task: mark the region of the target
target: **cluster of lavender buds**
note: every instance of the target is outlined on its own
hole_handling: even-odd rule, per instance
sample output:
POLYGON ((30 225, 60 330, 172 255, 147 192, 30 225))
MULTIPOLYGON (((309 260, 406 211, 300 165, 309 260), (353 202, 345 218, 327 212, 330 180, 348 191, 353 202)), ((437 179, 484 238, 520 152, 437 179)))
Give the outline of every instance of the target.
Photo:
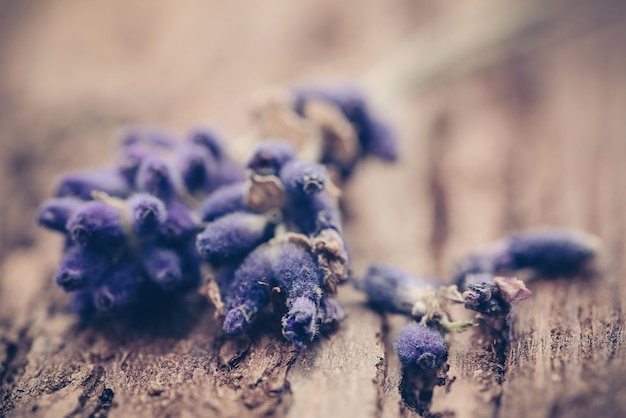
POLYGON ((518 275, 522 270, 529 271, 533 277, 551 278, 560 276, 567 277, 585 273, 599 250, 599 241, 596 237, 577 231, 554 229, 544 229, 513 234, 501 240, 489 245, 481 251, 469 255, 459 262, 453 274, 455 281, 460 289, 465 289, 467 282, 476 281, 470 277, 476 275, 499 276, 518 275))
POLYGON ((398 157, 397 141, 388 125, 374 117, 365 99, 364 95, 357 87, 346 85, 339 88, 325 90, 308 88, 275 89, 258 96, 253 107, 253 115, 257 136, 264 138, 283 138, 292 142, 298 151, 299 159, 318 162, 326 165, 334 181, 341 184, 351 176, 359 161, 368 156, 373 156, 386 161, 395 161, 398 157))
POLYGON ((242 168, 229 158, 216 132, 206 128, 193 131, 179 142, 159 131, 146 129, 129 130, 123 139, 121 155, 111 167, 65 175, 56 189, 55 197, 41 205, 38 218, 40 225, 65 235, 64 255, 55 276, 56 283, 73 294, 73 309, 85 313, 96 311, 113 312, 151 296, 155 290, 166 296, 197 287, 201 281, 201 264, 206 262, 212 267, 218 291, 208 292, 219 310, 224 309, 224 331, 230 335, 244 332, 251 326, 260 311, 269 306, 280 315, 281 334, 298 349, 310 344, 324 327, 335 325, 345 316, 334 298, 338 284, 346 280, 350 273, 349 257, 343 235, 338 188, 353 172, 359 160, 370 154, 392 162, 397 156, 396 142, 388 127, 373 117, 361 93, 352 87, 333 91, 291 89, 281 100, 266 100, 257 113, 256 125, 261 141, 242 168))
POLYGON ((231 336, 246 331, 266 306, 272 306, 273 310, 282 314, 281 323, 283 336, 299 350, 311 343, 323 326, 335 323, 343 318, 343 313, 333 297, 338 283, 347 280, 349 273, 349 260, 342 232, 341 217, 337 199, 338 193, 323 165, 298 161, 294 147, 286 141, 273 140, 261 142, 247 162, 247 180, 218 190, 199 205, 199 216, 207 223, 205 229, 197 236, 197 252, 217 270, 216 280, 225 303, 224 331, 231 336))
POLYGON ((71 173, 63 176, 56 189, 55 197, 43 203, 39 210, 38 221, 40 225, 64 235, 64 253, 54 277, 55 282, 72 295, 72 308, 81 313, 118 311, 141 299, 146 293, 175 294, 198 286, 200 282, 200 261, 195 250, 195 241, 199 226, 193 212, 194 196, 205 196, 220 188, 243 180, 243 171, 226 156, 221 141, 214 131, 207 129, 192 132, 184 141, 177 142, 158 131, 146 129, 128 130, 123 139, 121 153, 115 164, 108 168, 71 173))

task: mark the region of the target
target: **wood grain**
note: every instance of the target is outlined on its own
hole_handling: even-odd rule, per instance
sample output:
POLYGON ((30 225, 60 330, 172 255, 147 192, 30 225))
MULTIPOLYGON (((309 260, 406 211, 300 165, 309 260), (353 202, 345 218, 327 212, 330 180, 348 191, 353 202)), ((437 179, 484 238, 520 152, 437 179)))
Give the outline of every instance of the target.
MULTIPOLYGON (((446 384, 435 389, 429 415, 451 417, 617 417, 626 415, 626 287, 623 283, 626 229, 626 14, 617 2, 547 2, 551 25, 535 36, 498 37, 497 58, 457 71, 455 58, 438 63, 445 76, 428 88, 411 88, 377 103, 398 127, 402 150, 400 162, 394 167, 373 161, 365 163, 345 190, 346 230, 357 276, 372 262, 391 263, 419 275, 447 277, 455 258, 510 231, 549 225, 580 228, 600 236, 604 244, 597 277, 547 280, 539 278, 529 284, 534 296, 519 306, 503 357, 475 330, 451 337, 446 384)), ((28 64, 14 44, 3 42, 2 56, 15 59, 1 67, 0 91, 9 93, 1 109, 12 108, 0 121, 9 140, 2 142, 4 175, 1 180, 2 256, 0 271, 0 416, 64 417, 195 416, 244 417, 417 417, 400 397, 401 369, 392 344, 407 319, 370 310, 361 294, 344 285, 338 297, 348 316, 341 326, 301 353, 291 349, 267 317, 248 336, 235 339, 225 338, 204 293, 193 294, 153 312, 140 312, 116 321, 84 323, 65 311, 66 297, 49 279, 58 260, 59 239, 31 227, 32 208, 49 193, 52 178, 62 169, 95 163, 113 156, 112 130, 139 116, 184 128, 208 109, 233 132, 243 132, 244 90, 272 81, 323 74, 329 67, 357 77, 373 59, 380 59, 427 15, 432 22, 446 22, 447 8, 424 2, 414 6, 397 1, 392 9, 372 0, 357 15, 387 35, 375 43, 371 34, 361 40, 350 5, 284 6, 258 22, 251 18, 262 11, 252 9, 242 16, 236 6, 225 6, 224 14, 252 28, 237 35, 245 51, 255 51, 254 33, 259 33, 259 51, 277 60, 260 60, 255 75, 216 69, 211 63, 228 55, 225 47, 214 46, 198 65, 211 73, 215 96, 190 88, 206 79, 203 71, 182 66, 180 79, 187 79, 188 102, 171 86, 150 95, 161 80, 152 74, 136 89, 144 95, 117 107, 115 97, 124 97, 140 69, 125 75, 115 66, 110 90, 92 86, 86 77, 62 81, 70 96, 57 89, 54 80, 31 68, 21 80, 18 69, 28 64), (291 13, 306 31, 330 31, 325 45, 308 45, 295 27, 278 25, 291 13), (306 67, 326 56, 332 63, 317 73, 306 67), (343 57, 350 51, 357 51, 352 61, 343 57), (24 81, 31 80, 37 88, 27 89, 24 81), (273 46, 278 37, 292 40, 273 46), (87 87, 91 98, 78 94, 87 87)), ((80 27, 81 9, 64 15, 62 7, 19 11, 24 23, 10 27, 27 46, 42 36, 31 22, 54 29, 61 22, 80 27)), ((153 17, 155 28, 176 25, 194 13, 169 16, 163 3, 153 17)), ((160 40, 143 59, 159 68, 160 40)), ((82 74, 101 78, 108 73, 90 62, 82 74)), ((51 56, 40 58, 58 73, 66 66, 51 56)), ((64 34, 49 40, 62 58, 64 34)), ((97 32, 99 42, 106 42, 106 15, 97 32)), ((500 7, 507 7, 507 2, 476 2, 476 7, 500 7)), ((453 310, 456 318, 469 315, 462 310, 453 310)), ((228 29, 220 25, 212 35, 228 29)), ((139 43, 142 36, 128 32, 139 43)))

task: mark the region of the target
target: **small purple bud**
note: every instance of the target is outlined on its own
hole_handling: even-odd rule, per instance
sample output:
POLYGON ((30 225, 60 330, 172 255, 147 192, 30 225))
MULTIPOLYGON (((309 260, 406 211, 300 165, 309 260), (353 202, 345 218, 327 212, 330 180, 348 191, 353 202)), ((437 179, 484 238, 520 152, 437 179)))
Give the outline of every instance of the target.
POLYGON ((224 216, 208 224, 203 232, 197 236, 197 251, 206 260, 213 263, 220 264, 244 256, 259 245, 272 237, 275 224, 268 221, 268 216, 241 212, 236 212, 224 216))
POLYGON ((428 283, 415 277, 400 269, 385 265, 376 264, 371 266, 364 277, 356 283, 356 287, 367 294, 369 302, 379 308, 387 311, 411 315, 415 304, 420 300, 420 295, 428 283))
POLYGON ((197 211, 202 221, 207 222, 211 222, 224 215, 234 212, 248 210, 244 201, 245 192, 244 183, 237 183, 231 185, 225 186, 218 189, 207 197, 200 205, 197 211))
POLYGON ((599 247, 598 239, 586 234, 566 230, 550 229, 546 229, 514 234, 507 239, 508 247, 507 252, 510 263, 509 269, 516 270, 529 268, 535 270, 538 275, 546 277, 571 276, 581 273, 587 263, 594 258, 599 247))
POLYGON ((324 166, 317 164, 295 161, 285 165, 281 172, 281 179, 284 185, 287 198, 287 212, 302 234, 309 235, 316 235, 325 229, 330 228, 334 229, 341 233, 341 214, 336 200, 323 190, 330 183, 327 172, 324 166))
POLYGON ((145 271, 151 280, 165 291, 171 291, 180 285, 183 280, 183 275, 180 256, 175 251, 164 248, 154 246, 150 246, 142 251, 142 259, 145 271))
POLYGON ((102 312, 114 312, 129 305, 136 299, 143 280, 141 274, 134 261, 129 259, 121 262, 114 267, 107 273, 105 282, 95 290, 93 295, 95 308, 102 312))
POLYGON ((177 191, 171 170, 165 160, 156 156, 152 156, 144 159, 139 169, 136 180, 137 188, 143 192, 149 193, 161 199, 167 204, 177 196, 177 191))
POLYGON ((253 170, 256 174, 265 175, 274 175, 278 176, 283 166, 296 158, 296 152, 293 146, 289 142, 282 140, 264 140, 259 145, 247 163, 247 168, 253 170))
POLYGON ((230 335, 237 334, 245 331, 254 320, 258 312, 270 302, 270 293, 263 281, 270 282, 274 274, 272 266, 277 255, 276 249, 268 244, 258 248, 249 255, 235 272, 233 281, 230 287, 226 304, 226 317, 223 327, 225 332, 230 335))
POLYGON ((125 129, 127 130, 122 134, 121 147, 131 147, 139 145, 151 147, 155 148, 170 149, 175 146, 175 142, 168 133, 158 128, 146 126, 136 126, 125 129))
POLYGON ((337 323, 345 318, 345 314, 335 299, 329 296, 324 295, 322 298, 318 315, 320 324, 321 326, 325 326, 337 323))
POLYGON ((316 304, 311 299, 304 297, 298 297, 293 302, 289 312, 282 317, 282 333, 285 338, 292 343, 297 350, 301 350, 312 342, 318 331, 317 320, 318 314, 316 304))
POLYGON ((84 202, 74 198, 54 198, 43 203, 39 208, 37 216, 37 220, 40 225, 46 228, 56 231, 65 233, 67 230, 66 226, 69 218, 80 209, 84 202))
POLYGON ((178 200, 172 200, 166 206, 167 216, 165 222, 161 224, 159 231, 159 238, 161 242, 170 245, 177 245, 184 241, 191 238, 199 229, 192 217, 190 209, 178 200))
POLYGON ((215 129, 208 127, 204 127, 202 128, 198 128, 189 133, 188 137, 190 142, 202 147, 212 155, 214 159, 219 161, 226 157, 225 156, 223 141, 220 134, 215 129))
POLYGON ((102 170, 94 170, 77 172, 68 174, 63 177, 60 182, 55 193, 55 197, 75 197, 84 200, 92 200, 92 192, 97 191, 103 192, 111 196, 120 197, 126 197, 130 192, 128 185, 124 177, 115 170, 106 169, 102 170))
POLYGON ((84 288, 99 283, 106 274, 106 270, 111 261, 109 257, 80 246, 73 246, 67 250, 57 269, 54 279, 55 283, 68 292, 84 288))
POLYGON ((396 345, 396 349, 402 365, 404 369, 420 369, 424 370, 440 368, 445 362, 447 358, 447 346, 444 339, 440 333, 432 329, 413 322, 402 329, 399 334, 396 345))
POLYGON ((122 222, 121 213, 119 209, 101 201, 93 201, 85 204, 67 221, 67 228, 73 240, 84 247, 105 249, 119 245, 124 242, 126 234, 122 222))
POLYGON ((167 211, 162 201, 155 197, 148 194, 135 194, 127 201, 128 215, 131 227, 134 234, 139 237, 146 237, 156 233, 159 228, 164 224, 167 218, 167 211))
POLYGON ((178 149, 178 165, 184 185, 190 192, 194 193, 200 191, 208 192, 211 188, 211 184, 214 180, 215 173, 214 172, 217 168, 217 163, 214 158, 204 147, 194 144, 185 144, 178 149))

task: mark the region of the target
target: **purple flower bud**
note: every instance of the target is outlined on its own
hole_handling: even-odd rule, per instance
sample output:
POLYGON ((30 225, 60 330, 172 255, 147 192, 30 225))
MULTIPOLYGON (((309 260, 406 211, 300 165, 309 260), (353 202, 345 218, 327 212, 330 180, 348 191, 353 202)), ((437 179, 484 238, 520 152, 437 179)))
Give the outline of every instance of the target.
POLYGON ((312 342, 318 331, 318 325, 317 321, 318 313, 317 307, 314 301, 306 297, 299 297, 294 300, 288 313, 283 316, 282 321, 282 333, 285 338, 292 343, 297 350, 301 350, 312 342))
POLYGON ((484 275, 478 275, 478 277, 469 276, 470 280, 468 282, 467 289, 463 294, 466 308, 491 317, 506 317, 519 302, 526 299, 532 295, 532 292, 528 289, 522 281, 512 277, 496 277, 484 275))
POLYGON ((234 212, 248 210, 244 202, 245 192, 245 183, 237 183, 231 185, 225 186, 218 189, 207 197, 200 205, 197 211, 202 221, 207 222, 211 222, 224 215, 234 212))
POLYGON ((67 228, 73 240, 84 247, 106 249, 117 246, 124 242, 126 234, 122 223, 121 210, 104 202, 96 201, 85 203, 74 215, 70 217, 67 223, 67 228))
POLYGON ((212 187, 212 183, 216 174, 217 163, 214 157, 204 147, 194 144, 185 144, 179 148, 178 155, 178 165, 184 185, 189 191, 193 193, 201 191, 208 192, 212 187))
POLYGON ((133 233, 138 237, 146 237, 156 233, 159 228, 164 224, 167 218, 167 212, 163 203, 157 198, 148 194, 135 194, 127 202, 129 220, 133 233))
POLYGON ((93 296, 96 309, 102 312, 113 312, 121 309, 127 306, 136 300, 143 281, 141 274, 136 263, 132 259, 124 260, 113 267, 107 274, 104 283, 95 289, 93 296))
POLYGON ((216 161, 220 161, 226 157, 224 149, 223 141, 220 134, 214 129, 210 127, 204 127, 202 128, 198 128, 189 133, 188 140, 192 143, 202 147, 210 153, 216 161))
POLYGON ((588 262, 594 258, 599 246, 597 238, 582 233, 565 230, 551 229, 546 229, 514 234, 509 237, 507 253, 509 260, 509 270, 517 270, 529 268, 535 270, 539 276, 549 277, 570 276, 580 273, 588 262))
POLYGON ((313 340, 318 330, 318 313, 323 293, 323 275, 319 268, 313 255, 304 245, 289 242, 281 243, 280 254, 275 264, 275 277, 276 283, 286 297, 285 302, 289 312, 282 318, 283 335, 286 339, 293 343, 296 349, 302 349, 313 340))
POLYGON ((218 264, 224 263, 244 256, 257 246, 271 238, 276 224, 268 221, 268 216, 241 212, 236 212, 224 216, 208 224, 204 231, 197 236, 197 251, 207 261, 218 264))
MULTIPOLYGON (((319 100, 334 104, 340 108, 346 118, 354 127, 358 135, 359 142, 364 154, 370 154, 389 161, 396 161, 398 153, 396 139, 390 128, 372 117, 363 93, 355 86, 348 85, 338 88, 325 90, 317 89, 299 89, 294 92, 296 99, 296 111, 302 115, 306 102, 312 100, 319 100)), ((351 173, 353 164, 349 164, 342 169, 344 178, 351 173)), ((326 155, 325 159, 333 163, 333 155, 326 155)))
POLYGON ((404 369, 415 369, 419 370, 438 369, 444 364, 447 358, 447 346, 444 339, 440 333, 432 329, 413 322, 401 330, 398 337, 396 345, 396 349, 402 365, 404 369))
POLYGON ((55 198, 44 202, 39 208, 37 216, 37 220, 40 225, 46 228, 56 231, 65 233, 67 230, 66 226, 69 218, 80 209, 84 202, 74 198, 55 198))
POLYGON ((341 233, 341 214, 336 200, 323 191, 329 182, 327 171, 322 165, 295 161, 285 165, 281 172, 281 179, 284 185, 287 198, 287 211, 291 219, 304 235, 318 235, 323 229, 332 228, 341 233))
POLYGON ((103 170, 94 170, 77 172, 68 174, 63 177, 60 182, 55 193, 55 197, 75 197, 84 200, 92 200, 92 191, 100 191, 116 197, 126 197, 130 192, 127 182, 121 174, 115 170, 105 169, 103 170))
POLYGON ((122 136, 121 143, 123 147, 132 147, 137 145, 155 148, 170 149, 174 147, 175 143, 168 133, 158 128, 146 126, 134 126, 126 129, 122 136))
POLYGON ((143 192, 149 193, 164 201, 166 204, 177 197, 177 191, 171 170, 165 160, 156 156, 150 156, 143 160, 139 169, 136 180, 136 184, 138 189, 143 192))
POLYGON ((86 248, 76 245, 69 248, 66 252, 58 267, 54 277, 55 283, 60 286, 66 291, 72 291, 88 287, 101 282, 111 261, 110 257, 86 248))
POLYGON ((356 287, 366 293, 370 303, 379 308, 387 311, 412 315, 415 303, 420 300, 420 295, 428 283, 417 278, 400 269, 385 265, 376 264, 371 266, 364 277, 356 283, 356 287))
POLYGON ((320 326, 326 326, 331 325, 343 320, 345 318, 345 314, 337 302, 334 298, 326 295, 325 294, 322 298, 320 305, 319 314, 318 312, 319 318, 320 326))
POLYGON ((151 150, 144 146, 136 145, 124 149, 122 155, 118 158, 117 165, 116 163, 119 172, 130 187, 136 187, 136 177, 143 160, 154 154, 154 151, 151 150))
POLYGON ((265 245, 258 248, 249 255, 235 272, 233 281, 228 293, 228 299, 226 305, 226 315, 223 327, 225 332, 230 335, 237 334, 245 331, 254 320, 259 311, 269 303, 270 297, 270 291, 263 281, 272 281, 274 273, 272 265, 276 257, 277 251, 273 246, 265 245))
POLYGON ((192 238, 193 236, 199 229, 192 217, 189 208, 179 201, 177 200, 172 200, 166 206, 167 216, 165 221, 161 226, 159 230, 159 237, 161 242, 170 245, 179 245, 180 243, 192 238))
POLYGON ((142 252, 142 258, 144 269, 151 280, 165 291, 170 291, 177 287, 183 280, 183 275, 180 256, 175 251, 161 247, 151 246, 146 248, 142 252))
POLYGON ((253 170, 256 174, 265 175, 274 175, 278 176, 283 166, 296 158, 296 152, 293 146, 289 142, 282 140, 264 140, 259 145, 247 163, 247 168, 253 170))

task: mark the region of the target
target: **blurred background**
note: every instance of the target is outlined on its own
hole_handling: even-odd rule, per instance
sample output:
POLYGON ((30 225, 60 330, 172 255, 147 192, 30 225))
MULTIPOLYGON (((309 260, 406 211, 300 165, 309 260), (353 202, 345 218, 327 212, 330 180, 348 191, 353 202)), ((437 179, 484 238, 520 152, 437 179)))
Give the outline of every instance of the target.
MULTIPOLYGON (((497 178, 503 164, 512 177, 519 170, 521 155, 509 155, 523 141, 527 159, 549 158, 550 150, 556 152, 551 172, 543 173, 545 190, 536 191, 512 212, 525 210, 523 205, 541 204, 546 212, 540 222, 559 222, 552 200, 559 200, 549 182, 569 170, 597 175, 599 166, 560 167, 557 150, 575 145, 597 155, 595 145, 604 138, 624 142, 626 99, 626 46, 624 5, 620 0, 515 2, 508 0, 437 1, 430 0, 298 1, 247 2, 188 1, 175 6, 170 1, 16 1, 0 0, 0 162, 2 169, 0 196, 0 256, 15 246, 29 246, 33 241, 32 209, 51 191, 54 178, 61 170, 103 164, 114 156, 118 131, 128 123, 157 124, 178 133, 206 121, 214 122, 232 139, 248 129, 247 104, 252 93, 264 86, 316 80, 363 82, 380 110, 397 125, 407 162, 419 166, 413 174, 424 177, 425 221, 413 231, 439 251, 456 218, 441 211, 447 197, 437 191, 437 170, 459 176, 459 207, 491 220, 473 228, 461 227, 471 239, 458 239, 470 246, 494 235, 496 227, 509 229, 521 226, 516 214, 484 213, 480 199, 519 199, 524 178, 497 178), (503 193, 493 197, 493 185, 503 193)), ((466 249, 452 246, 443 252, 454 254, 466 249)), ((587 227, 584 213, 578 213, 578 222, 587 227)), ((430 271, 431 253, 422 260, 430 271)), ((575 201, 566 210, 577 211, 575 201)))

